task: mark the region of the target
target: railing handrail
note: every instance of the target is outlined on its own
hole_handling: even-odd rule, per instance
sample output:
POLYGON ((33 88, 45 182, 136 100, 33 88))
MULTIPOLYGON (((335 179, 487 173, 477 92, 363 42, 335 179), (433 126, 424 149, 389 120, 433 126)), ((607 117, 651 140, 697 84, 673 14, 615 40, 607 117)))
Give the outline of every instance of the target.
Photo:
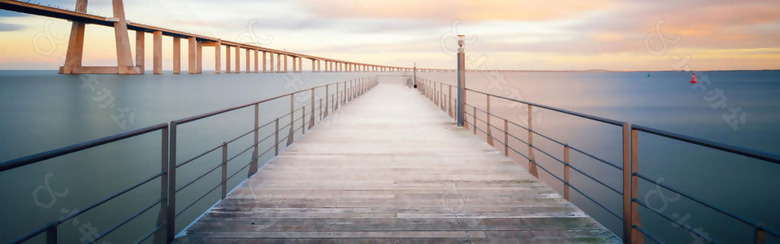
POLYGON ((521 103, 559 112, 575 116, 597 121, 617 126, 622 126, 624 122, 592 115, 576 112, 560 108, 545 105, 506 97, 488 93, 468 88, 465 88, 465 90, 485 95, 515 102, 521 103))
POLYGON ((0 163, 0 172, 24 166, 49 159, 76 152, 95 147, 113 142, 140 135, 167 128, 169 124, 165 123, 161 123, 156 125, 116 134, 96 139, 86 141, 43 152, 17 158, 0 163))
MULTIPOLYGON (((321 85, 298 90, 296 91, 283 94, 263 99, 258 101, 245 104, 228 108, 196 115, 176 120, 170 121, 177 124, 183 124, 197 120, 217 115, 228 112, 237 110, 258 104, 267 102, 285 97, 299 93, 304 92, 308 92, 312 89, 316 89, 322 87, 333 85, 338 85, 347 81, 340 81, 321 85)), ((365 78, 364 76, 360 78, 365 78)))
MULTIPOLYGON (((511 137, 529 146, 529 157, 508 145, 508 141, 498 142, 504 145, 506 154, 509 149, 526 159, 533 165, 537 166, 554 178, 564 183, 564 187, 573 189, 614 216, 624 221, 625 226, 639 232, 654 241, 661 243, 655 236, 640 227, 637 219, 633 219, 633 215, 639 215, 633 205, 642 206, 672 222, 676 220, 661 212, 648 206, 637 199, 635 195, 638 191, 636 179, 641 179, 650 183, 681 195, 699 204, 704 207, 709 208, 752 227, 754 231, 755 243, 764 243, 764 233, 780 238, 780 232, 735 213, 670 186, 652 181, 637 171, 638 131, 662 137, 735 154, 776 164, 780 164, 780 157, 776 154, 735 146, 639 125, 632 125, 628 123, 525 101, 505 97, 471 89, 465 88, 465 90, 486 95, 488 100, 487 109, 480 109, 467 103, 462 103, 473 108, 474 114, 470 114, 465 108, 462 112, 470 117, 474 122, 470 123, 467 118, 464 122, 473 126, 474 133, 480 131, 488 137, 488 143, 493 146, 492 139, 500 139, 493 136, 490 131, 491 127, 505 134, 504 141, 511 137), (572 149, 614 167, 612 164, 533 130, 531 126, 525 127, 490 112, 489 104, 490 96, 529 105, 529 109, 534 106, 600 122, 623 126, 624 160, 624 167, 615 167, 624 171, 624 189, 631 192, 620 192, 572 166, 568 161, 568 149, 572 149), (568 180, 568 168, 572 169, 617 193, 624 196, 624 214, 622 218, 611 210, 575 187, 568 180), (563 146, 565 151, 564 161, 527 142, 509 133, 507 127, 510 123, 529 132, 529 141, 533 133, 563 146), (556 161, 563 164, 566 179, 562 179, 536 162, 530 149, 535 149, 556 161), (504 130, 490 123, 490 117, 504 120, 504 130), (485 120, 476 117, 477 110, 487 115, 485 120), (478 129, 477 121, 487 124, 486 130, 478 129), (630 155, 625 154, 630 143, 630 155), (627 141, 629 132, 631 143, 627 141)), ((436 92, 437 85, 447 85, 450 90, 453 85, 422 78, 424 82, 418 89, 424 89, 424 95, 437 104, 442 98, 437 96, 444 96, 441 88, 436 92), (434 89, 433 94, 427 89, 434 89)), ((685 227, 686 230, 711 242, 714 241, 693 228, 685 227)), ((633 241, 624 229, 624 242, 633 241)), ((568 189, 565 189, 566 198, 568 201, 568 189)), ((531 118, 529 110, 529 124, 531 118)), ((450 112, 453 107, 450 103, 450 112)))
POLYGON ((680 134, 644 126, 633 124, 632 128, 636 130, 660 136, 686 142, 697 145, 732 153, 777 164, 780 164, 780 155, 770 153, 746 148, 736 146, 704 139, 680 134))

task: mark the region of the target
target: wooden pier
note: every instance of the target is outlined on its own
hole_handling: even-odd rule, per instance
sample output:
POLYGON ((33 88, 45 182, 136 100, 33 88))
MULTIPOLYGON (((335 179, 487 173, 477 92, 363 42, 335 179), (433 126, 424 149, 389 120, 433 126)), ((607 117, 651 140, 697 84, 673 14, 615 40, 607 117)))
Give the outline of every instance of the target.
POLYGON ((235 190, 231 195, 211 209, 175 241, 185 243, 276 242, 444 242, 512 243, 541 242, 550 243, 573 242, 620 242, 620 239, 546 185, 531 176, 519 162, 514 162, 465 129, 456 127, 455 122, 418 92, 402 85, 406 82, 399 77, 397 82, 385 80, 377 87, 330 115, 329 120, 315 127, 235 190))

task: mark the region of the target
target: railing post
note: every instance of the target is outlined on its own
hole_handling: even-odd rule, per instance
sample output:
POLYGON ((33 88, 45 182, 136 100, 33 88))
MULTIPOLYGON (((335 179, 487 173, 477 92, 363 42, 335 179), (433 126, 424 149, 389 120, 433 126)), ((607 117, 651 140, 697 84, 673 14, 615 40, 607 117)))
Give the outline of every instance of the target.
POLYGON ((490 120, 491 115, 490 110, 490 95, 486 95, 486 124, 487 138, 487 142, 490 146, 494 146, 494 141, 492 135, 491 125, 490 120))
POLYGON ((458 35, 458 46, 459 44, 457 59, 457 65, 458 73, 457 77, 458 87, 458 102, 457 117, 458 115, 457 124, 460 128, 464 126, 465 101, 466 97, 465 88, 465 54, 464 50, 465 40, 465 35, 458 35))
POLYGON ((532 113, 532 105, 529 104, 527 113, 528 115, 528 137, 529 165, 529 173, 537 178, 539 178, 536 166, 536 163, 533 151, 533 136, 532 113))
POLYGON ((476 136, 477 126, 477 117, 476 113, 477 111, 475 106, 473 106, 473 122, 472 126, 473 128, 473 132, 476 136))
POLYGON ((279 148, 279 119, 278 116, 275 120, 275 142, 274 146, 275 150, 275 156, 278 156, 279 148))
POLYGON ((755 232, 755 243, 758 244, 764 244, 765 242, 765 232, 762 227, 761 225, 760 225, 756 227, 755 232))
POLYGON ((177 122, 171 121, 169 125, 169 144, 168 142, 169 149, 168 172, 168 192, 167 215, 166 228, 167 242, 169 243, 174 240, 176 233, 176 175, 177 167, 176 169, 177 143, 177 122))
POLYGON ((323 107, 322 98, 320 98, 319 101, 319 108, 320 120, 324 119, 323 114, 323 107))
POLYGON ((451 118, 453 118, 454 117, 452 111, 452 86, 450 85, 448 85, 449 89, 448 104, 448 113, 451 118))
POLYGON ((305 104, 302 108, 302 112, 301 116, 302 124, 301 128, 302 130, 302 135, 305 134, 306 130, 306 109, 305 104))
MULTIPOLYGON (((631 151, 629 152, 631 156, 631 163, 630 170, 631 174, 630 195, 631 196, 629 200, 631 204, 630 206, 631 214, 630 223, 631 227, 630 231, 631 243, 644 243, 644 238, 642 233, 638 231, 633 231, 633 226, 642 227, 640 217, 638 213, 638 204, 632 199, 636 199, 638 196, 638 176, 634 175, 638 172, 638 131, 631 129, 629 124, 624 122, 624 134, 628 127, 631 132, 631 151)), ((624 195, 626 194, 624 191, 624 195)), ((625 154, 625 148, 624 151, 625 154)))
POLYGON ((295 98, 295 93, 290 94, 290 127, 287 141, 286 146, 290 146, 294 141, 294 110, 295 112, 294 105, 295 101, 294 96, 295 98))
MULTIPOLYGON (((629 124, 624 122, 622 127, 623 157, 623 223, 623 239, 624 243, 631 243, 632 224, 631 197, 631 162, 630 143, 634 141, 630 141, 630 128, 629 124)), ((636 150, 633 154, 637 154, 636 150)))
POLYGON ((329 108, 328 109, 329 93, 329 87, 327 84, 325 87, 326 94, 325 95, 325 103, 324 116, 326 117, 328 116, 328 112, 329 108))
MULTIPOLYGON (((161 181, 161 196, 162 200, 160 204, 160 212, 159 210, 157 225, 167 225, 167 219, 169 214, 168 209, 169 194, 168 190, 169 178, 169 173, 170 171, 168 167, 169 165, 169 130, 167 126, 161 130, 161 169, 163 173, 160 179, 161 181)), ((157 231, 155 235, 155 243, 167 243, 166 228, 157 231)))
POLYGON ((248 176, 254 175, 258 171, 259 143, 259 104, 255 104, 254 107, 254 147, 252 157, 249 168, 248 176))
POLYGON ((310 129, 313 128, 315 120, 315 89, 313 88, 311 88, 311 111, 310 116, 311 118, 309 123, 309 127, 310 129))
POLYGON ((49 226, 46 230, 46 243, 49 244, 57 244, 58 242, 58 234, 57 225, 51 225, 53 226, 49 226))
POLYGON ((569 148, 568 144, 565 144, 564 147, 564 197, 567 201, 570 200, 569 193, 569 184, 570 180, 569 171, 570 167, 569 154, 569 148))
POLYGON ((221 182, 221 199, 225 199, 226 198, 227 190, 227 164, 228 146, 226 142, 223 142, 222 147, 222 162, 221 171, 222 175, 221 182))
POLYGON ((508 123, 507 119, 504 119, 504 155, 508 157, 508 136, 508 123))

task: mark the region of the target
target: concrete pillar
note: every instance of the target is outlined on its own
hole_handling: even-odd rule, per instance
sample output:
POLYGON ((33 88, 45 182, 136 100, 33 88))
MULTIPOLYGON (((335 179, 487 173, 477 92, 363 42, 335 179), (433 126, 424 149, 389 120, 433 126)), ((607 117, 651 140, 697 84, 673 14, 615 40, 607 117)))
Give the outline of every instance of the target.
POLYGON ((144 51, 145 43, 145 33, 140 31, 136 31, 136 67, 138 67, 141 74, 143 74, 145 70, 145 66, 144 68, 145 62, 145 49, 144 51))
POLYGON ((259 58, 258 53, 259 53, 257 49, 255 49, 253 50, 254 58, 254 73, 258 73, 259 71, 259 58))
POLYGON ((174 37, 173 40, 173 73, 176 74, 180 74, 181 70, 181 41, 179 37, 174 37))
POLYGON ((231 62, 231 47, 229 46, 225 46, 225 47, 226 66, 225 73, 231 73, 232 71, 231 62))
POLYGON ((246 63, 246 73, 250 73, 251 71, 250 66, 251 68, 250 55, 250 49, 245 49, 246 63))
POLYGON ((302 64, 302 57, 298 57, 298 64, 299 70, 297 71, 301 72, 303 71, 302 64))
POLYGON ((315 59, 311 59, 312 65, 311 70, 312 72, 316 72, 315 65, 315 59))
POLYGON ((292 58, 292 71, 294 72, 298 72, 298 68, 297 65, 298 67, 297 58, 299 57, 291 56, 292 58))
POLYGON ((274 72, 274 53, 272 52, 270 53, 269 54, 269 64, 270 72, 274 72))
POLYGON ((281 61, 282 57, 281 55, 283 54, 277 53, 277 72, 281 72, 281 61))
POLYGON ((113 13, 114 17, 118 21, 114 22, 114 28, 116 45, 115 45, 117 53, 117 74, 138 74, 142 71, 134 66, 133 63, 128 33, 127 24, 124 11, 123 0, 112 0, 113 13))
POLYGON ((197 42, 197 58, 196 63, 197 69, 197 73, 200 74, 202 73, 202 62, 203 58, 202 53, 202 46, 203 46, 201 42, 197 42))
POLYGON ((321 61, 319 60, 316 61, 317 67, 317 72, 321 72, 321 61))
MULTIPOLYGON (((82 67, 85 27, 85 23, 81 22, 77 22, 73 21, 68 44, 65 62, 60 73, 67 74, 72 74, 82 67)), ((87 0, 77 0, 75 11, 78 12, 86 13, 87 7, 87 0)))
POLYGON ((240 47, 236 46, 235 49, 235 73, 239 73, 241 72, 240 65, 240 47))
POLYGON ((218 40, 215 46, 215 73, 217 74, 221 74, 221 51, 222 49, 221 40, 218 40))
POLYGON ((162 32, 160 31, 155 31, 153 34, 153 70, 154 74, 162 74, 162 32))
POLYGON ((267 72, 266 65, 266 53, 268 52, 263 51, 262 54, 262 72, 265 73, 267 72))
POLYGON ((197 72, 197 66, 196 62, 197 56, 197 42, 195 37, 190 37, 188 40, 188 49, 189 53, 188 58, 188 72, 191 74, 196 74, 197 72))
POLYGON ((282 72, 286 72, 284 73, 288 72, 287 67, 287 63, 288 63, 287 59, 288 55, 284 54, 283 57, 284 55, 284 61, 283 59, 284 65, 284 71, 282 72))

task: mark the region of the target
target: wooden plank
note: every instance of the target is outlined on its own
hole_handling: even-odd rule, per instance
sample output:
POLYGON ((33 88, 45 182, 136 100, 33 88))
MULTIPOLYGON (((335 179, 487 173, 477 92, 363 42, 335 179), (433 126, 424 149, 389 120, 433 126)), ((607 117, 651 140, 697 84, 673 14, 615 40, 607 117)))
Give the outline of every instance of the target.
POLYGON ((449 117, 417 92, 402 85, 405 79, 399 79, 397 84, 384 83, 332 114, 338 120, 326 127, 319 126, 308 132, 189 228, 180 241, 215 243, 260 240, 271 242, 433 242, 482 242, 486 243, 541 242, 620 242, 616 236, 527 172, 521 163, 512 161, 467 130, 456 127, 449 117))

